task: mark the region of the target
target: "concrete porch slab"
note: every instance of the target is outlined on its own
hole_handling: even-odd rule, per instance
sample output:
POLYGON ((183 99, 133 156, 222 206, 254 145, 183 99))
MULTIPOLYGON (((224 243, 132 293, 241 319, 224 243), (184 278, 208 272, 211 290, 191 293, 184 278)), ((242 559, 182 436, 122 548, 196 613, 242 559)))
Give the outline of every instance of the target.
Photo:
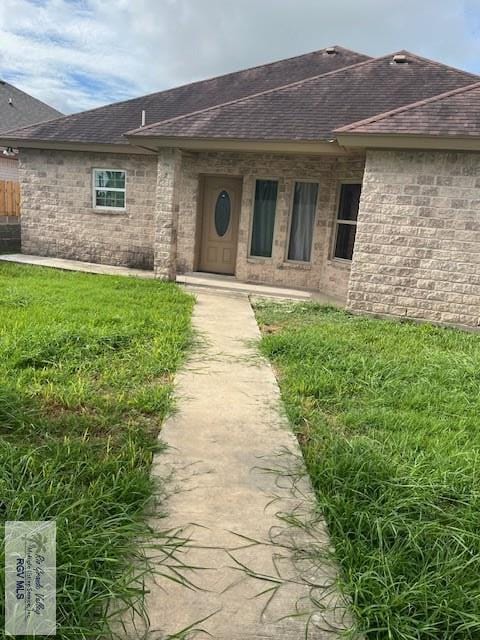
POLYGON ((119 266, 113 266, 72 260, 38 256, 17 253, 13 254, 6 254, 0 255, 0 261, 12 262, 22 264, 41 266, 55 268, 65 270, 100 274, 122 276, 130 276, 144 278, 154 278, 153 271, 144 270, 119 266))
POLYGON ((298 300, 310 300, 341 307, 345 306, 345 302, 339 298, 323 294, 319 292, 246 282, 239 281, 233 276, 213 274, 200 272, 191 272, 177 275, 176 282, 185 286, 190 289, 219 291, 225 293, 245 295, 260 298, 266 297, 272 298, 298 300))

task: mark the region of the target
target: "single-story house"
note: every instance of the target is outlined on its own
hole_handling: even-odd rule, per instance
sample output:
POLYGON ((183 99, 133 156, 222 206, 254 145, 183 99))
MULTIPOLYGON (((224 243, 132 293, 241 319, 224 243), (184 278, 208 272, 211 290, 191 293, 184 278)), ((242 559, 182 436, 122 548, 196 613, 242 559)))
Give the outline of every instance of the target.
POLYGON ((76 114, 0 135, 0 143, 19 148, 22 204, 22 251, 26 253, 153 269, 157 277, 174 279, 177 274, 195 271, 227 274, 240 280, 314 290, 343 299, 351 311, 406 317, 473 327, 480 325, 480 77, 405 51, 374 58, 334 46, 319 51, 76 114))

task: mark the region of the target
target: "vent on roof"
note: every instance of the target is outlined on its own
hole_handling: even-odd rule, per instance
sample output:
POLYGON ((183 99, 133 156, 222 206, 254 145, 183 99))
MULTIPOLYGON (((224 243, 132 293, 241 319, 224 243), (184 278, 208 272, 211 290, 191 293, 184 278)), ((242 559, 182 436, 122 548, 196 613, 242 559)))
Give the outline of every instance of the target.
POLYGON ((403 54, 397 54, 393 56, 393 63, 398 64, 405 64, 409 62, 407 56, 403 54))
POLYGON ((336 48, 334 47, 327 47, 325 50, 327 54, 332 55, 337 53, 336 48))
POLYGON ((11 105, 13 105, 13 99, 11 98, 8 99, 8 104, 11 105))

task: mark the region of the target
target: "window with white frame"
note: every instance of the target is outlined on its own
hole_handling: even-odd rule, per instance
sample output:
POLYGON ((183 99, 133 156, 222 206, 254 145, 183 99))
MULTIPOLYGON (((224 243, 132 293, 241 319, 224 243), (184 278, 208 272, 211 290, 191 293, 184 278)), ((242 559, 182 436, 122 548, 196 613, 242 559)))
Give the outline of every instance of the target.
POLYGON ((310 262, 314 225, 318 194, 318 184, 306 182, 295 182, 291 219, 288 255, 288 260, 310 262))
POLYGON ((336 233, 334 253, 334 257, 346 260, 352 260, 357 225, 357 221, 361 189, 361 184, 347 183, 342 183, 340 189, 340 194, 336 225, 336 233))
POLYGON ((93 169, 93 204, 95 208, 110 209, 125 209, 126 185, 126 172, 122 170, 93 169))

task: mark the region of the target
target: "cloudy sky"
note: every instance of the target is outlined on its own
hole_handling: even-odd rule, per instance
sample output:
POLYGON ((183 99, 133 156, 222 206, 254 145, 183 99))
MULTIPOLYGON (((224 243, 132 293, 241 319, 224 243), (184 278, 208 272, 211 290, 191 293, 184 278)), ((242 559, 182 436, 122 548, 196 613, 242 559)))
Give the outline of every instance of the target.
POLYGON ((67 113, 77 111, 196 80, 337 44, 373 55, 380 55, 404 48, 480 74, 480 0, 89 0, 0 0, 0 77, 67 113))

